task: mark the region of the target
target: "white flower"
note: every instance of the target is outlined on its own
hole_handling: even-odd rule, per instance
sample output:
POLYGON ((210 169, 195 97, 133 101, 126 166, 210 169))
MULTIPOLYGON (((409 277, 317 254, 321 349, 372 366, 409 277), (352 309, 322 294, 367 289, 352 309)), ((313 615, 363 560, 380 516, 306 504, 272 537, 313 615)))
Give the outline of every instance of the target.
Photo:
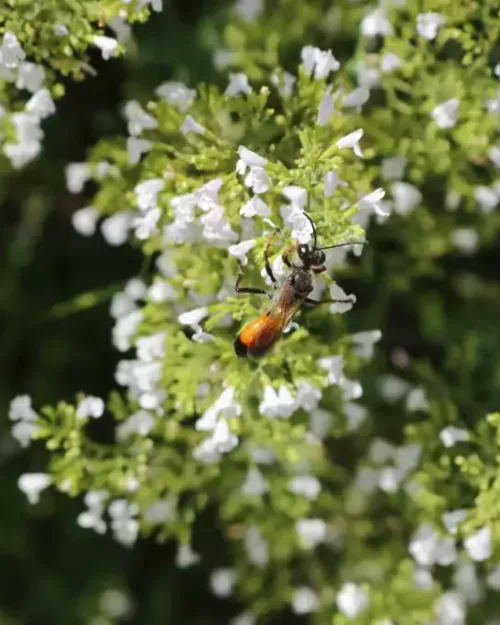
POLYGON ((281 81, 279 77, 275 72, 271 77, 272 84, 276 86, 279 90, 282 96, 285 98, 289 97, 292 94, 294 85, 297 79, 294 75, 284 70, 283 76, 281 81))
POLYGON ((355 584, 351 583, 345 583, 337 594, 336 600, 338 608, 344 615, 351 619, 355 618, 369 607, 369 597, 368 593, 355 584))
POLYGON ((343 370, 343 355, 338 355, 336 356, 332 356, 321 358, 318 362, 320 367, 328 372, 328 381, 330 385, 335 385, 340 384, 344 381, 343 370))
POLYGON ((57 23, 59 24, 53 24, 53 30, 55 35, 60 37, 65 36, 69 34, 69 31, 66 25, 57 23))
POLYGON ((34 436, 40 428, 36 424, 30 421, 26 420, 20 420, 13 425, 11 429, 11 433, 12 437, 16 439, 22 448, 27 448, 34 436))
POLYGON ((92 396, 87 396, 80 400, 76 411, 76 415, 77 419, 81 419, 90 417, 95 418, 99 418, 103 415, 105 406, 104 402, 101 398, 92 396))
POLYGON ((361 107, 368 101, 370 94, 370 90, 363 86, 355 89, 344 97, 342 101, 342 107, 350 108, 352 107, 361 110, 361 107))
POLYGON ((247 612, 243 612, 229 622, 229 625, 255 625, 255 618, 251 612, 245 611, 247 612))
POLYGON ((128 280, 124 288, 124 292, 135 301, 144 300, 145 298, 147 289, 145 283, 141 279, 137 278, 132 278, 128 280))
POLYGON ((464 509, 459 509, 447 512, 442 515, 442 521, 444 525, 447 529, 452 535, 456 535, 458 528, 459 524, 463 522, 467 518, 468 512, 464 509))
POLYGON ((414 388, 408 393, 406 400, 406 409, 410 412, 415 412, 419 411, 426 412, 429 410, 429 405, 425 391, 421 388, 414 388))
POLYGON ((104 502, 108 497, 109 495, 107 491, 102 490, 100 491, 88 491, 84 497, 84 501, 88 509, 78 515, 77 524, 84 529, 93 529, 99 534, 104 534, 106 530, 106 524, 102 517, 104 510, 104 502))
POLYGON ((379 329, 375 330, 359 332, 350 336, 354 344, 354 352, 363 359, 372 359, 374 351, 374 345, 382 338, 382 333, 379 329))
POLYGON ((127 594, 123 590, 117 589, 107 589, 101 596, 99 602, 99 609, 107 616, 114 621, 116 619, 120 620, 131 616, 133 607, 131 600, 127 594))
POLYGON ((230 97, 233 97, 240 94, 248 95, 253 91, 249 83, 248 78, 244 73, 238 72, 240 73, 231 73, 229 83, 224 93, 230 97))
POLYGON ((26 89, 32 93, 36 92, 42 87, 45 76, 45 71, 43 67, 34 63, 28 62, 22 62, 18 70, 18 74, 16 84, 17 89, 26 89))
POLYGON ((444 447, 449 448, 453 447, 457 442, 467 442, 469 439, 469 433, 466 429, 458 428, 453 426, 449 426, 440 431, 439 435, 444 447))
POLYGON ((36 158, 41 153, 41 143, 37 141, 29 141, 22 143, 5 143, 4 146, 3 151, 6 157, 10 160, 11 164, 15 169, 19 169, 36 158))
POLYGON ((479 185, 474 188, 474 196, 476 201, 479 205, 480 209, 483 214, 490 214, 496 207, 500 201, 500 197, 498 193, 494 190, 488 187, 479 185))
POLYGON ((495 145, 491 147, 488 152, 488 157, 494 165, 498 168, 500 168, 500 146, 495 145))
POLYGON ((133 219, 133 213, 129 212, 121 211, 105 219, 100 226, 101 233, 108 244, 115 247, 120 246, 127 242, 130 230, 132 226, 133 219))
POLYGON ((336 146, 339 148, 349 148, 353 149, 355 155, 363 159, 363 154, 360 147, 359 143, 364 133, 363 129, 359 129, 343 137, 336 142, 336 146))
POLYGON ((452 231, 450 238, 453 245, 459 249, 463 254, 472 254, 478 249, 479 243, 479 234, 474 228, 459 228, 452 231))
POLYGON ((228 49, 224 48, 216 49, 213 55, 213 64, 218 70, 222 70, 232 64, 234 55, 232 51, 228 49))
POLYGON ((106 36, 96 35, 93 39, 94 45, 98 47, 101 51, 102 57, 105 60, 109 60, 114 54, 118 46, 118 43, 116 39, 106 36))
POLYGON ((428 12, 426 13, 422 13, 417 15, 416 29, 418 34, 428 40, 433 40, 436 38, 438 30, 444 24, 446 20, 441 14, 434 12, 428 12))
POLYGON ((19 64, 26 56, 15 34, 10 31, 5 31, 0 49, 0 65, 7 69, 16 69, 19 65, 19 64))
POLYGON ((157 178, 153 178, 140 183, 134 187, 134 192, 136 196, 138 208, 142 211, 146 211, 157 206, 157 195, 163 190, 165 183, 164 179, 157 178))
POLYGON ((458 209, 461 201, 461 197, 459 193, 452 189, 447 191, 445 199, 445 208, 450 211, 454 211, 458 209))
POLYGON ((332 196, 338 186, 347 186, 347 183, 339 178, 339 177, 335 170, 331 170, 325 174, 324 179, 324 194, 327 198, 332 196))
POLYGON ((311 75, 314 69, 314 79, 319 80, 326 78, 330 72, 335 72, 340 68, 340 64, 332 54, 331 50, 323 51, 318 48, 310 46, 305 46, 301 52, 301 58, 307 75, 311 75))
POLYGON ((217 597, 226 598, 230 596, 237 579, 237 574, 233 569, 227 568, 221 568, 213 571, 210 577, 210 586, 212 591, 217 597))
POLYGON ((300 538, 303 545, 306 549, 312 549, 325 540, 327 527, 325 521, 321 519, 309 519, 305 518, 297 520, 296 525, 296 530, 300 538))
POLYGON ((228 249, 229 254, 236 257, 241 265, 245 266, 248 262, 247 255, 250 250, 256 245, 256 239, 252 239, 247 241, 243 241, 235 245, 231 245, 228 249))
POLYGON ((112 332, 113 338, 113 345, 120 351, 124 352, 131 348, 131 340, 136 331, 138 326, 143 321, 143 314, 141 310, 134 310, 117 320, 112 332))
POLYGON ((245 548, 249 558, 250 562, 259 567, 264 567, 267 565, 269 558, 268 542, 263 538, 259 529, 255 527, 248 527, 245 538, 245 548))
POLYGON ((333 314, 337 313, 342 314, 351 310, 356 301, 356 296, 353 294, 348 294, 340 287, 336 284, 333 284, 330 288, 330 294, 332 299, 341 300, 348 300, 344 302, 339 301, 332 303, 329 307, 329 312, 333 314))
POLYGON ((275 454, 272 450, 262 447, 251 444, 252 445, 248 445, 248 449, 251 456, 255 463, 260 464, 269 465, 274 463, 275 459, 275 454))
POLYGON ((368 455, 369 459, 375 464, 383 464, 388 461, 394 458, 395 452, 396 451, 394 445, 380 438, 376 438, 372 443, 369 450, 368 455))
POLYGON ((263 157, 241 145, 240 144, 237 151, 240 158, 237 164, 237 172, 241 174, 245 173, 247 167, 263 167, 267 163, 267 159, 263 157))
POLYGON ((171 284, 164 280, 160 279, 156 279, 153 284, 149 287, 148 292, 148 299, 153 302, 157 303, 161 303, 175 299, 176 295, 175 288, 171 284))
POLYGON ((302 187, 294 185, 290 185, 283 188, 283 194, 292 204, 294 206, 300 209, 304 208, 307 202, 307 190, 302 187))
POLYGON ((408 161, 407 157, 401 156, 396 156, 394 157, 386 158, 382 160, 381 173, 382 179, 387 180, 398 180, 402 178, 408 161))
POLYGON ((129 435, 136 434, 143 436, 147 436, 153 428, 155 423, 155 419, 150 413, 145 410, 141 410, 127 418, 127 419, 118 425, 116 431, 118 440, 125 440, 129 435))
POLYGON ((98 219, 99 219, 99 212, 93 207, 89 206, 81 209, 72 214, 71 218, 74 229, 82 236, 91 236, 95 233, 98 219))
POLYGON ((196 134, 202 134, 205 132, 205 128, 195 120, 188 114, 180 127, 180 131, 183 135, 187 135, 189 132, 193 132, 196 134))
POLYGON ((194 552, 189 544, 181 544, 178 548, 176 556, 176 565, 180 568, 187 568, 200 562, 200 555, 194 552))
POLYGON ((118 499, 111 502, 108 510, 111 518, 110 523, 115 539, 126 547, 131 547, 135 542, 137 538, 139 530, 139 524, 136 518, 138 512, 138 508, 136 504, 130 504, 126 499, 118 499))
POLYGON ((263 399, 259 406, 259 414, 274 418, 289 418, 295 411, 297 407, 296 402, 291 394, 290 390, 285 386, 281 386, 277 392, 269 385, 265 387, 263 399))
POLYGON ((362 467, 358 469, 354 483, 354 488, 364 494, 368 495, 373 493, 377 488, 379 484, 379 472, 367 467, 362 467))
POLYGON ((337 60, 332 54, 331 50, 323 51, 316 48, 315 53, 315 66, 314 75, 315 79, 320 80, 326 78, 330 72, 335 72, 340 68, 340 64, 337 60))
POLYGON ((424 568, 415 568, 413 578, 415 587, 419 589, 429 589, 433 586, 434 580, 432 574, 430 571, 424 568))
POLYGON ((408 392, 409 388, 409 384, 404 380, 392 374, 387 374, 378 379, 378 389, 384 400, 390 403, 394 403, 403 397, 404 394, 408 392))
POLYGON ((312 588, 305 586, 296 589, 293 596, 292 603, 292 609, 294 613, 300 615, 313 613, 311 612, 316 612, 319 606, 319 598, 312 588))
POLYGON ((270 217, 271 213, 270 208, 267 203, 263 201, 260 197, 254 195, 240 210, 240 214, 244 217, 249 218, 257 215, 263 217, 270 217))
POLYGON ((492 115, 498 115, 500 112, 500 88, 497 92, 495 98, 487 99, 484 104, 487 111, 492 115))
POLYGON ((401 215, 405 215, 413 211, 422 201, 422 194, 415 186, 409 183, 401 181, 396 181, 391 186, 391 192, 394 199, 394 208, 395 212, 401 215))
POLYGON ((144 129, 154 129, 158 127, 158 123, 155 118, 146 112, 136 100, 126 102, 124 109, 124 113, 128 123, 128 131, 130 135, 135 136, 140 135, 144 129))
POLYGON ((166 82, 157 87, 155 94, 164 99, 170 104, 174 106, 183 114, 191 105, 196 96, 196 90, 190 89, 182 82, 166 82))
POLYGON ((453 591, 447 591, 440 596, 434 607, 435 614, 439 620, 439 625, 465 625, 466 621, 466 610, 464 598, 457 592, 453 591))
POLYGON ((212 434, 211 440, 216 451, 221 454, 230 452, 238 445, 239 441, 238 437, 231 432, 228 424, 225 419, 219 419, 219 420, 212 434))
POLYGON ((395 493, 399 489, 400 483, 404 477, 401 472, 397 469, 393 467, 384 467, 380 472, 378 478, 378 485, 381 490, 387 493, 395 493))
POLYGON ((30 396, 26 395, 20 395, 22 396, 17 396, 11 401, 8 415, 10 420, 15 421, 34 421, 39 417, 32 407, 32 401, 30 396))
POLYGON ((132 29, 130 25, 121 16, 115 15, 108 19, 108 24, 114 32, 119 43, 126 44, 132 37, 132 29))
POLYGON ((48 89, 40 89, 30 98, 26 104, 26 110, 31 113, 39 119, 43 119, 55 113, 56 109, 54 102, 48 89))
POLYGON ((347 422, 347 429, 349 432, 353 432, 357 430, 360 426, 366 419, 368 415, 367 409, 363 406, 359 404, 352 402, 348 402, 344 404, 344 412, 346 416, 347 422))
POLYGON ((460 101, 456 98, 452 98, 438 105, 432 110, 431 114, 434 121, 439 128, 446 129, 452 128, 456 125, 460 101))
POLYGON ((377 35, 384 36, 389 36, 393 34, 393 28, 388 20, 384 10, 380 7, 369 12, 363 19, 361 23, 361 33, 366 37, 376 37, 377 35))
POLYGON ((280 209, 281 216, 286 226, 292 229, 291 237, 302 244, 309 243, 312 239, 313 230, 310 222, 305 215, 302 209, 293 203, 289 206, 283 205, 280 209))
POLYGON ((476 566, 470 562, 460 562, 453 577, 454 584, 457 590, 469 605, 475 605, 482 599, 484 588, 482 582, 480 582, 476 573, 476 566))
POLYGON ((454 540, 451 536, 449 536, 440 539, 437 544, 435 552, 435 559, 436 563, 442 566, 449 566, 457 561, 457 553, 454 540))
POLYGON ((161 217, 161 208, 153 208, 132 220, 132 227, 134 228, 135 236, 140 240, 145 240, 149 238, 153 235, 159 234, 158 223, 161 217))
POLYGON ((19 488, 27 497, 30 504, 34 505, 39 502, 41 492, 47 488, 52 482, 51 476, 45 473, 25 473, 20 476, 17 483, 19 488))
POLYGON ((495 567, 488 575, 486 579, 486 582, 489 588, 496 591, 500 591, 500 566, 495 567))
POLYGON ((248 470, 245 480, 242 486, 242 493, 246 496, 261 496, 269 491, 269 486, 268 482, 264 479, 260 471, 255 467, 253 467, 248 470))
POLYGON ((409 545, 409 551, 412 556, 419 565, 425 567, 432 567, 435 561, 435 552, 438 540, 438 536, 430 523, 423 523, 418 529, 411 539, 409 545))
POLYGON ((490 528, 486 527, 479 530, 474 534, 464 540, 464 546, 471 559, 477 562, 481 562, 486 560, 491 556, 493 548, 491 541, 491 532, 490 528))
POLYGON ((91 178, 91 174, 89 166, 85 163, 71 163, 66 166, 65 172, 66 178, 66 184, 69 191, 74 194, 80 193, 83 189, 85 183, 91 178))
POLYGON ((327 86, 327 87, 320 103, 319 110, 318 108, 317 122, 316 122, 318 126, 323 127, 327 124, 330 118, 334 112, 334 100, 331 94, 331 86, 327 86))
POLYGON ((311 385, 305 381, 301 381, 298 387, 297 392, 296 400, 295 400, 297 409, 301 408, 308 412, 316 409, 319 401, 322 397, 322 393, 320 389, 311 385))
POLYGON ((237 0, 235 7, 235 10, 242 19, 247 22, 253 21, 257 17, 262 13, 264 7, 263 0, 237 0))
POLYGON ((144 520, 149 523, 155 525, 164 523, 173 519, 176 509, 176 501, 172 496, 167 498, 159 499, 155 501, 148 507, 144 513, 144 520))
POLYGON ((295 477, 289 482, 288 487, 289 491, 296 495, 299 495, 310 501, 316 500, 321 490, 321 485, 319 481, 315 476, 304 475, 295 477))
POLYGON ((380 67, 383 73, 388 73, 400 68, 403 64, 402 60, 399 56, 392 52, 387 52, 382 55, 380 67))
POLYGON ((143 154, 151 150, 153 146, 152 142, 148 140, 135 137, 128 137, 127 139, 126 146, 129 163, 134 165, 138 164, 143 154))

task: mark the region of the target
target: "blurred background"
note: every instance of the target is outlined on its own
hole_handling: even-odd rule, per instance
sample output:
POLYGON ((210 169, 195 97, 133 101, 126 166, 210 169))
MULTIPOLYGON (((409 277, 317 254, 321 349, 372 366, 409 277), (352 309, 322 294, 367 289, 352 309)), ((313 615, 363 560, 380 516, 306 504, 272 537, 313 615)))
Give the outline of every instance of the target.
POLYGON ((226 2, 210 0, 165 0, 162 14, 154 14, 147 24, 134 27, 136 45, 124 60, 103 61, 97 48, 90 62, 98 74, 77 85, 67 81, 67 96, 58 102, 57 114, 43 125, 46 134, 42 156, 21 171, 11 172, 3 162, 0 190, 0 523, 0 625, 103 625, 107 623, 192 624, 225 623, 235 608, 226 601, 217 600, 209 593, 207 576, 195 567, 184 573, 174 566, 175 548, 142 540, 130 551, 119 546, 110 539, 77 527, 76 518, 83 504, 53 493, 37 506, 30 506, 16 484, 22 472, 43 470, 45 459, 43 449, 36 445, 24 452, 9 434, 8 405, 14 395, 29 393, 37 406, 72 398, 80 390, 103 397, 114 384, 113 373, 118 357, 110 342, 109 300, 115 287, 140 271, 142 257, 128 246, 112 249, 99 234, 86 239, 73 230, 70 214, 85 205, 93 190, 86 187, 87 197, 71 195, 66 188, 64 169, 67 163, 84 160, 87 150, 100 138, 127 132, 121 109, 126 99, 148 97, 160 83, 173 78, 195 85, 201 81, 216 82, 211 50, 216 43, 226 2))

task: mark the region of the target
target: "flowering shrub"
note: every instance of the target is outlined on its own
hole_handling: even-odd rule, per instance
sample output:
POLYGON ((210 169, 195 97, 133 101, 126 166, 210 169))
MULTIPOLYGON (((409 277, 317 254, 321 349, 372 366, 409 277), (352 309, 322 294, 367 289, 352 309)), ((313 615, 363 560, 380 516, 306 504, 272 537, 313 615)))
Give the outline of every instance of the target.
POLYGON ((238 1, 214 61, 230 68, 226 88, 203 84, 196 88, 172 81, 160 85, 150 103, 128 102, 124 108, 129 136, 103 140, 92 149, 87 162, 67 165, 67 189, 78 194, 90 180, 98 187, 91 204, 74 213, 73 224, 83 236, 92 236, 98 227, 110 245, 134 244, 144 255, 144 272, 132 278, 112 299, 113 345, 123 356, 115 373, 117 387, 106 400, 83 393, 76 401, 34 411, 27 395, 12 400, 13 435, 25 446, 42 439, 51 453, 48 472, 22 474, 18 484, 33 504, 51 484, 72 496, 85 495, 77 523, 131 547, 140 534, 178 541, 177 563, 181 568, 203 564, 206 545, 196 534, 201 514, 231 547, 210 573, 210 587, 218 597, 238 596, 246 608, 233 622, 242 625, 289 609, 318 623, 432 623, 456 625, 495 617, 494 591, 498 589, 497 445, 500 421, 491 390, 498 380, 496 316, 497 288, 473 261, 475 252, 492 244, 499 229, 497 167, 499 27, 495 2, 483 0, 480 8, 467 1, 394 2, 375 7, 341 2, 326 13, 324 3, 260 2, 238 1), (274 273, 281 282, 288 271, 281 257, 293 241, 311 245, 314 236, 304 210, 313 218, 322 247, 353 243, 327 252, 328 273, 317 277, 313 297, 345 301, 302 309, 271 352, 259 363, 237 358, 232 344, 241 326, 264 310, 261 299, 233 292, 240 270, 246 285, 274 287, 262 264, 268 244, 274 273), (106 413, 113 417, 115 440, 106 446, 92 438, 92 422, 106 413))

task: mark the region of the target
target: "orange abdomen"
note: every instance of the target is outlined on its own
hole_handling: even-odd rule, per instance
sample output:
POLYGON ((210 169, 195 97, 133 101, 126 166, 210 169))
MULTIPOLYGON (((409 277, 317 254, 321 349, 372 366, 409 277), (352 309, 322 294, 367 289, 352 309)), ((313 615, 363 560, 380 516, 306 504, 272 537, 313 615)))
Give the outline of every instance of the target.
POLYGON ((246 357, 257 358, 263 356, 276 342, 281 337, 282 331, 282 325, 279 320, 266 313, 247 324, 241 331, 234 343, 235 352, 239 357, 246 358, 246 357))

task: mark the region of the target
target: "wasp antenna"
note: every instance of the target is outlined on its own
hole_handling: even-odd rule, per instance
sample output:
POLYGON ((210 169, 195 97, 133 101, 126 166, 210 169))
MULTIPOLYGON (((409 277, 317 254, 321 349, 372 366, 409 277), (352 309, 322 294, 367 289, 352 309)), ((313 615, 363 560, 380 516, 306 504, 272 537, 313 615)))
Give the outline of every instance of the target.
POLYGON ((317 249, 317 234, 316 230, 315 225, 311 217, 305 212, 304 213, 304 214, 311 224, 313 232, 314 242, 314 249, 317 249))
POLYGON ((353 241, 351 242, 347 242, 330 246, 320 248, 319 247, 317 251, 321 251, 350 245, 364 245, 368 244, 368 241, 353 241))

